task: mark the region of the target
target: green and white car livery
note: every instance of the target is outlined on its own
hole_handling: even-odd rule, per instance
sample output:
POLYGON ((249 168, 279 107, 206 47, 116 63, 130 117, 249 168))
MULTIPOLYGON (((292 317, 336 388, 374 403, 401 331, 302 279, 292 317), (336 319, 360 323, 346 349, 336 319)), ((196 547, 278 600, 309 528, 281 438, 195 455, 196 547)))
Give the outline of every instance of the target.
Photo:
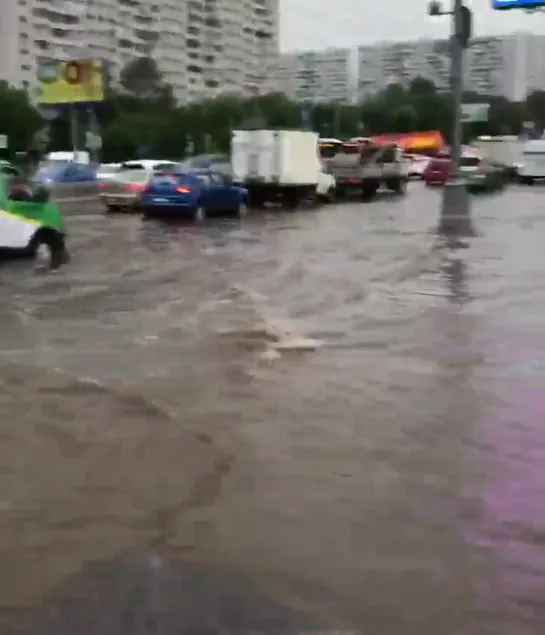
POLYGON ((56 204, 49 200, 48 194, 42 191, 22 197, 12 197, 8 195, 8 186, 6 178, 0 176, 0 254, 26 256, 39 259, 40 263, 55 268, 66 262, 67 258, 65 242, 65 230, 61 215, 56 204))

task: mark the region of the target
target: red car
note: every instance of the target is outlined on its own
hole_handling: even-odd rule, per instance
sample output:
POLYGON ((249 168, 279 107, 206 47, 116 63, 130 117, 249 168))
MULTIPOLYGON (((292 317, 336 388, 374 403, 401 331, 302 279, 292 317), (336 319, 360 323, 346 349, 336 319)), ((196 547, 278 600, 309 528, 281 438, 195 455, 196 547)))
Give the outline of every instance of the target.
MULTIPOLYGON (((432 159, 426 168, 423 173, 423 180, 427 186, 444 185, 451 174, 451 158, 447 155, 442 155, 432 159)), ((468 154, 461 157, 460 170, 464 173, 472 173, 480 170, 482 164, 482 160, 480 156, 475 154, 468 154)))
POLYGON ((451 161, 450 157, 446 156, 444 157, 436 157, 430 160, 423 172, 422 177, 427 186, 444 185, 450 176, 451 168, 451 161))

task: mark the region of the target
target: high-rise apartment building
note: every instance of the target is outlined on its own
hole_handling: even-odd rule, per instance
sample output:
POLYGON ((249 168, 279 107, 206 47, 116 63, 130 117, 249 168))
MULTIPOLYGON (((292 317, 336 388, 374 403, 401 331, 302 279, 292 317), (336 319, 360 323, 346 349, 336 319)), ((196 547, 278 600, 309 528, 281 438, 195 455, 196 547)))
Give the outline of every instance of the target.
MULTIPOLYGON (((465 89, 486 96, 504 96, 511 100, 522 100, 530 90, 545 88, 545 36, 523 33, 516 33, 503 36, 475 37, 466 52, 465 67, 465 89)), ((450 56, 450 44, 448 40, 435 40, 423 39, 405 42, 394 42, 358 47, 358 91, 360 100, 383 89, 390 83, 408 83, 417 76, 432 80, 439 90, 449 90, 450 56)))
POLYGON ((279 0, 3 0, 0 4, 0 77, 32 91, 36 84, 36 72, 41 59, 70 59, 92 54, 109 62, 114 79, 126 63, 139 56, 150 55, 155 59, 166 80, 174 87, 176 97, 182 102, 193 101, 227 91, 248 94, 265 91, 269 88, 269 72, 278 56, 279 0))
POLYGON ((331 48, 320 51, 308 51, 284 54, 279 57, 275 74, 276 88, 295 101, 324 102, 334 101, 348 103, 353 99, 354 93, 350 70, 351 50, 342 48, 331 48))

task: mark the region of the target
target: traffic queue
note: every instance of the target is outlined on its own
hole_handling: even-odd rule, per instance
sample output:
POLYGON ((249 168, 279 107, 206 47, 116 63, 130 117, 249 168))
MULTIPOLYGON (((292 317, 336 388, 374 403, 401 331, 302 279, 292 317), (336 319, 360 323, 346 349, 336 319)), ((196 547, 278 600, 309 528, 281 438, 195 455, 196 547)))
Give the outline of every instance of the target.
MULTIPOLYGON (((421 180, 428 187, 443 186, 452 175, 452 162, 442 136, 434 131, 370 138, 356 137, 346 140, 320 139, 315 132, 296 130, 236 130, 232 132, 231 155, 213 154, 196 156, 180 161, 153 159, 135 159, 116 164, 92 165, 86 153, 51 153, 31 174, 6 161, 0 161, 0 254, 28 255, 50 267, 56 267, 68 260, 65 231, 59 207, 67 204, 81 208, 84 202, 96 207, 98 201, 104 213, 128 212, 140 214, 144 218, 205 220, 208 216, 225 215, 245 216, 251 210, 267 207, 294 209, 305 204, 328 204, 345 199, 371 201, 381 188, 398 195, 406 195, 408 181, 421 180)), ((545 178, 545 140, 533 140, 525 143, 513 162, 509 163, 487 155, 478 144, 463 147, 460 169, 471 192, 500 191, 513 177, 528 185, 545 178)))

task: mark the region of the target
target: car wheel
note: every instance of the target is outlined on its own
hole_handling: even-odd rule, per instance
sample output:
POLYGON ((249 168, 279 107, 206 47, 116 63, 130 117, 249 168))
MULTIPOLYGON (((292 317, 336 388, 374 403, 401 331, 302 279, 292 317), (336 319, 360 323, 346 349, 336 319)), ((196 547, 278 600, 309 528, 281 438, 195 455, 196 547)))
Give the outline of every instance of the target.
POLYGON ((106 205, 106 213, 111 214, 116 213, 117 209, 117 207, 112 205, 106 205))
POLYGON ((59 233, 49 229, 43 229, 38 231, 33 240, 31 246, 34 259, 34 265, 36 270, 47 270, 56 269, 69 261, 69 256, 65 246, 64 238, 59 233))
POLYGON ((204 221, 206 217, 206 212, 205 208, 201 206, 197 206, 194 211, 194 219, 195 221, 200 222, 204 221))

